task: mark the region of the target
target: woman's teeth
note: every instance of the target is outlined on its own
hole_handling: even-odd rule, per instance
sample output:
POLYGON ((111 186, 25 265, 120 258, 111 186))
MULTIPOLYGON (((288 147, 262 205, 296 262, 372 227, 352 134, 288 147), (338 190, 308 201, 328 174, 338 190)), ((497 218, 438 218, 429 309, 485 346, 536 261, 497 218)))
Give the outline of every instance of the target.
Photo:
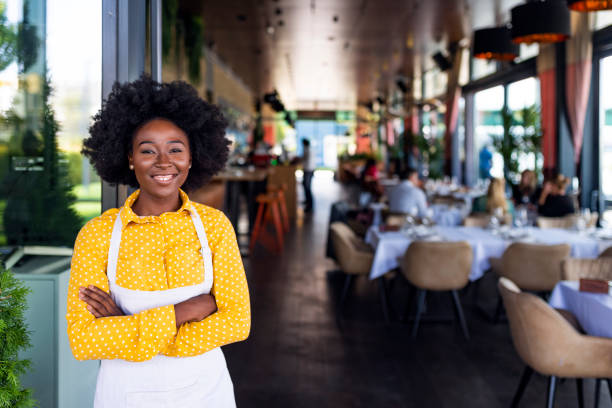
POLYGON ((156 175, 158 176, 154 176, 154 180, 155 179, 159 181, 165 182, 169 181, 174 177, 171 175, 156 175))

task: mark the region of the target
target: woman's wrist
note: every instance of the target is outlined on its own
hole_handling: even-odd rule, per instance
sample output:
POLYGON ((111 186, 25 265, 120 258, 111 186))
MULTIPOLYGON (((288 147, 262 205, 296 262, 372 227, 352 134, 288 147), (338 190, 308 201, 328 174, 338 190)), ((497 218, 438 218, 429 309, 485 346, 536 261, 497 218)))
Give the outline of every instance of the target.
POLYGON ((177 328, 186 323, 200 321, 217 311, 215 299, 212 295, 206 294, 201 294, 174 305, 175 313, 175 319, 177 328))

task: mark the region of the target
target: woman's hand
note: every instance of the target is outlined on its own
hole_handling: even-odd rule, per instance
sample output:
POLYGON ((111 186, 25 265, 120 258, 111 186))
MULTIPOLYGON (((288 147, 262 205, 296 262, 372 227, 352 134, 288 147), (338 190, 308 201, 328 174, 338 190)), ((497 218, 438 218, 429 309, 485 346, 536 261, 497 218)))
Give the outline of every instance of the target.
POLYGON ((87 304, 87 310, 93 314, 97 318, 113 316, 123 316, 124 314, 122 310, 118 307, 110 295, 104 291, 90 284, 88 287, 80 287, 79 292, 79 298, 87 304))
POLYGON ((189 322, 195 322, 200 321, 217 311, 217 305, 214 296, 207 294, 203 294, 191 298, 175 305, 175 315, 176 325, 178 329, 183 324, 189 322))

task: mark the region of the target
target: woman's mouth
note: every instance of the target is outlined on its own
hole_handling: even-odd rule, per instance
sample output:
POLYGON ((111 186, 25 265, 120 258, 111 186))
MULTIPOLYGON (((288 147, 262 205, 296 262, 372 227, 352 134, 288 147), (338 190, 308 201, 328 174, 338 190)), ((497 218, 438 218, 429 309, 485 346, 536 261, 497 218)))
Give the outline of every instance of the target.
POLYGON ((172 182, 175 177, 176 179, 177 175, 178 174, 170 174, 166 175, 155 175, 151 177, 157 182, 161 184, 168 184, 172 182))

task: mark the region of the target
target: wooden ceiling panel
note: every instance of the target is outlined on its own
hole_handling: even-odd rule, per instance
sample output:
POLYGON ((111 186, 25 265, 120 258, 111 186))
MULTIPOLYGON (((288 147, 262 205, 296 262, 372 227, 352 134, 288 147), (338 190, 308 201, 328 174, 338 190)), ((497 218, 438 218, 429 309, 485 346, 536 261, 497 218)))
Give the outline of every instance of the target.
POLYGON ((179 0, 182 11, 202 15, 204 19, 206 43, 212 45, 216 53, 259 95, 274 89, 278 90, 288 109, 311 109, 315 106, 333 106, 337 109, 353 109, 358 101, 366 101, 380 94, 384 94, 398 75, 409 77, 434 67, 430 57, 435 51, 448 48, 448 43, 471 37, 472 30, 509 20, 509 9, 523 0, 243 0, 203 1, 195 0, 179 0))

